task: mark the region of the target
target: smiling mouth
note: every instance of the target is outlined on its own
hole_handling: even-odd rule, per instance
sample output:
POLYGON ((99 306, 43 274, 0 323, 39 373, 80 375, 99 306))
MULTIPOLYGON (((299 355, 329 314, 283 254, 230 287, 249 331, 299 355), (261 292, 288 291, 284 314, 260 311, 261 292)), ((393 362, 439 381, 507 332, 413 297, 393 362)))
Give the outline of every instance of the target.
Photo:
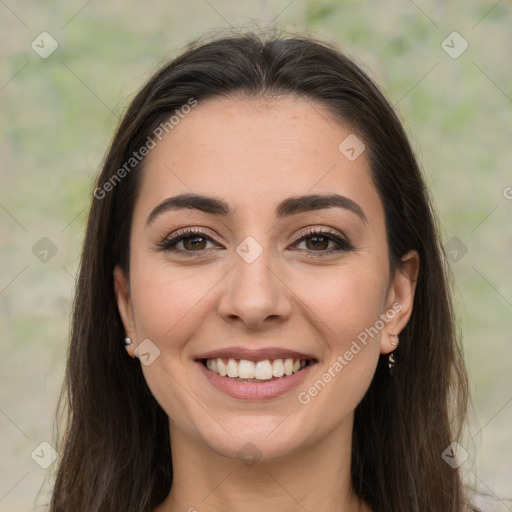
POLYGON ((222 358, 201 359, 202 364, 210 371, 222 377, 228 378, 234 381, 243 382, 251 382, 260 383, 274 381, 298 373, 308 366, 314 364, 317 360, 309 359, 294 359, 290 358, 282 359, 267 359, 259 361, 253 361, 244 359, 222 358))

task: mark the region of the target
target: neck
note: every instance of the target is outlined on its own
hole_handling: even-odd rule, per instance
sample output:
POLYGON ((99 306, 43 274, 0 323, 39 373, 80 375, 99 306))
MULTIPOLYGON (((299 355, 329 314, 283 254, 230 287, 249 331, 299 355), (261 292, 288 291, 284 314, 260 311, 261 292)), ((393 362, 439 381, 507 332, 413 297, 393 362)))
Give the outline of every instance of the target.
POLYGON ((199 512, 260 512, 264 510, 279 510, 283 512, 295 512, 299 510, 312 510, 354 512, 371 512, 370 508, 355 495, 352 489, 350 474, 352 419, 319 443, 313 443, 310 448, 300 447, 292 454, 270 460, 262 460, 246 465, 241 461, 228 458, 216 453, 207 445, 191 439, 171 424, 170 428, 173 465, 173 482, 170 495, 154 512, 176 512, 180 511, 199 512))

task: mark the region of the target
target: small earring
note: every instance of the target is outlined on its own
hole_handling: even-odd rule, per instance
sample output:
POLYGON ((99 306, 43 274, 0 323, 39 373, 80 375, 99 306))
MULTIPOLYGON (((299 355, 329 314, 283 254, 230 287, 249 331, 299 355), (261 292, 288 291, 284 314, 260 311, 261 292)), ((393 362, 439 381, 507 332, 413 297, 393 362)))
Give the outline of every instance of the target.
POLYGON ((391 345, 396 347, 398 344, 399 339, 399 335, 397 334, 391 334, 391 333, 387 335, 390 337, 392 337, 396 339, 396 341, 390 341, 391 345))
POLYGON ((393 370, 396 362, 394 358, 394 354, 392 353, 391 353, 388 358, 388 366, 390 373, 390 375, 393 375, 393 370))
MULTIPOLYGON (((132 339, 130 337, 126 337, 124 340, 125 347, 126 346, 128 346, 132 344, 132 339)), ((135 355, 127 354, 133 359, 138 359, 135 355)))

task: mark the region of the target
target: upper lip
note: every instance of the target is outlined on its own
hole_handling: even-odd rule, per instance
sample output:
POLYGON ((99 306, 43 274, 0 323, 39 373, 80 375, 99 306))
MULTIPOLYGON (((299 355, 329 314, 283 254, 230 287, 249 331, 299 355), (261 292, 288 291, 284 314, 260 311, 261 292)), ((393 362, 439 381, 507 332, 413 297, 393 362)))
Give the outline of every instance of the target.
POLYGON ((266 348, 252 349, 241 347, 230 347, 226 348, 221 348, 198 355, 195 359, 198 360, 202 359, 229 358, 240 360, 261 361, 267 359, 271 360, 276 359, 309 359, 314 360, 315 358, 310 355, 296 351, 287 349, 274 347, 266 348))

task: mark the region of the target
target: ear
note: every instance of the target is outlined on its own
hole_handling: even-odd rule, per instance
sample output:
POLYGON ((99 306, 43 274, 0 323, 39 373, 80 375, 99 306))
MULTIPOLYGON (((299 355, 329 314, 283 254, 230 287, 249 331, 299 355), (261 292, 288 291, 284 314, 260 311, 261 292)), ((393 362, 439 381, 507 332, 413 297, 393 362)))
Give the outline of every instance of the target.
POLYGON ((386 322, 386 326, 382 333, 381 342, 380 353, 385 354, 392 352, 396 347, 390 343, 399 341, 389 334, 398 334, 403 330, 410 318, 413 308, 415 293, 420 261, 417 251, 413 250, 406 254, 402 259, 400 264, 391 280, 386 301, 386 316, 390 319, 386 322))
POLYGON ((131 345, 126 346, 126 350, 131 357, 135 357, 134 352, 136 331, 130 293, 129 282, 123 270, 122 270, 118 264, 114 269, 113 275, 114 283, 114 290, 119 312, 122 320, 126 335, 126 337, 130 337, 133 341, 131 345))

